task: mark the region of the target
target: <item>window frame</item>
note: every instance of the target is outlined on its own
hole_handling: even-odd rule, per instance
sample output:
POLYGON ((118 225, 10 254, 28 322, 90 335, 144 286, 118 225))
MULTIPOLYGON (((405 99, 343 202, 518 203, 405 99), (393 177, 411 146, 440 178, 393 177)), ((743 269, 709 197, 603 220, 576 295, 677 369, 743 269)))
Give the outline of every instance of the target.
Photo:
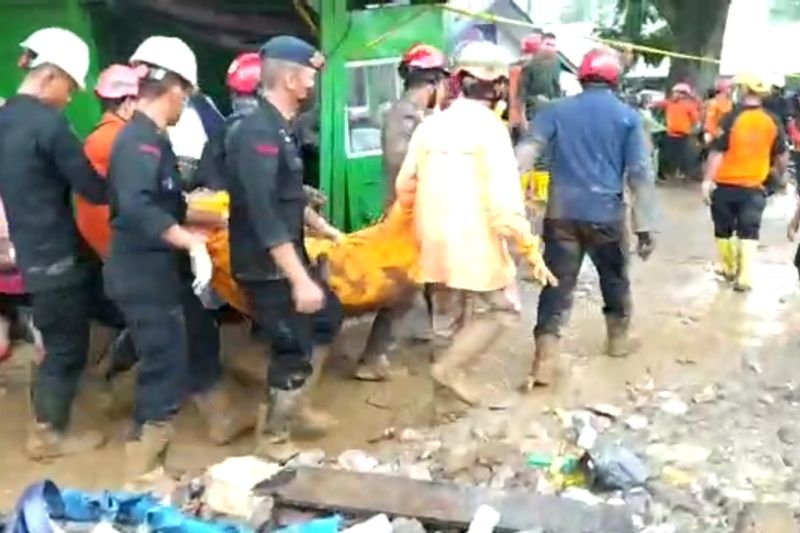
MULTIPOLYGON (((370 104, 369 100, 370 96, 369 79, 366 68, 387 65, 399 66, 402 57, 396 57, 347 61, 344 66, 348 81, 347 96, 345 99, 344 117, 345 137, 345 152, 347 159, 359 159, 367 157, 374 157, 381 156, 383 152, 382 148, 353 153, 350 126, 349 110, 369 110, 370 104), (367 101, 365 106, 359 106, 351 107, 346 103, 349 99, 349 92, 351 88, 348 83, 350 78, 348 68, 359 68, 364 69, 364 84, 367 101)), ((395 69, 395 81, 396 89, 395 100, 399 99, 402 94, 402 81, 395 69)))

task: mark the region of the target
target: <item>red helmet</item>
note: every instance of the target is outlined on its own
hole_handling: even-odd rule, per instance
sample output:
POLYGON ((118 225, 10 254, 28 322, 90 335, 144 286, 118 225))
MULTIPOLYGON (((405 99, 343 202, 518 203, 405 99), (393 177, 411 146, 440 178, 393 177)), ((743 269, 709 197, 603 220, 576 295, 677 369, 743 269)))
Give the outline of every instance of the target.
POLYGON ((227 87, 232 91, 241 94, 252 94, 256 92, 261 80, 261 60, 258 53, 243 53, 234 59, 229 68, 227 73, 226 82, 227 87))
POLYGON ((536 54, 541 47, 543 39, 541 33, 532 33, 522 39, 521 44, 521 52, 524 54, 536 54))
POLYGON ((400 65, 403 70, 440 70, 445 71, 447 63, 446 58, 443 52, 437 48, 426 44, 416 44, 408 49, 402 58, 400 65))
POLYGON ((615 86, 619 81, 622 70, 618 55, 608 50, 600 49, 594 49, 587 53, 584 57, 579 68, 578 74, 578 78, 581 82, 588 81, 601 81, 615 86))

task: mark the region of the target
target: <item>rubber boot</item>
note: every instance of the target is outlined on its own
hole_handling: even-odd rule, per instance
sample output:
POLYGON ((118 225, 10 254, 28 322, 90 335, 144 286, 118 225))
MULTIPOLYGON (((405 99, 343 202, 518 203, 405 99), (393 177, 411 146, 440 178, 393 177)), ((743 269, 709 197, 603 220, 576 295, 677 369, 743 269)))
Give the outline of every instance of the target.
POLYGON ((557 335, 551 334, 544 334, 536 337, 536 349, 532 366, 525 388, 526 390, 530 391, 536 386, 547 387, 551 385, 555 385, 559 377, 559 371, 558 366, 560 354, 560 341, 557 335))
POLYGON ((32 423, 25 446, 26 455, 33 461, 45 461, 89 452, 102 447, 105 442, 105 438, 103 434, 97 431, 87 431, 70 435, 53 429, 48 423, 32 423))
POLYGON ((256 427, 256 411, 247 400, 246 395, 239 385, 232 381, 225 380, 204 393, 194 395, 193 400, 206 424, 209 440, 214 444, 220 446, 228 444, 238 436, 256 427))
POLYGON ((297 410, 292 418, 291 431, 302 436, 317 437, 324 436, 338 425, 337 419, 328 413, 314 408, 312 402, 312 395, 318 388, 323 370, 331 352, 331 346, 316 347, 312 358, 312 373, 307 379, 302 391, 297 410))
POLYGON ((132 482, 152 472, 162 466, 174 430, 170 423, 148 423, 143 426, 137 439, 125 443, 125 477, 128 482, 132 482))
POLYGON ((37 421, 34 397, 34 386, 38 364, 32 362, 28 368, 30 384, 27 396, 27 403, 30 421, 25 447, 25 453, 32 461, 45 461, 89 452, 102 447, 105 443, 105 437, 102 433, 92 430, 71 434, 56 429, 49 423, 37 421))
POLYGON ((727 239, 717 238, 716 242, 718 254, 718 260, 715 266, 715 274, 721 277, 727 281, 733 281, 736 276, 736 263, 735 259, 736 255, 734 251, 732 239, 727 239))
POLYGON ((288 461, 298 454, 299 450, 292 441, 290 433, 291 420, 299 407, 299 403, 302 399, 303 391, 299 390, 288 391, 277 389, 271 389, 269 405, 263 404, 259 407, 259 417, 257 426, 256 445, 254 455, 276 462, 283 463, 288 461))
POLYGON ((745 292, 751 290, 752 286, 752 270, 757 252, 758 240, 751 240, 739 239, 739 266, 734 288, 737 292, 745 292))
POLYGON ((608 356, 620 358, 628 356, 639 349, 639 342, 631 338, 629 333, 630 325, 630 318, 623 318, 606 316, 607 334, 607 340, 606 351, 608 356))

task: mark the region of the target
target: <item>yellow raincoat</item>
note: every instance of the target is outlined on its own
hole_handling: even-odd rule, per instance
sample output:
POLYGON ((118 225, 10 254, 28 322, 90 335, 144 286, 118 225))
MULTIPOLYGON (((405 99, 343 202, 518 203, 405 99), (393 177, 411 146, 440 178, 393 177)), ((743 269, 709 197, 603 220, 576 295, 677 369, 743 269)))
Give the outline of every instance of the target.
MULTIPOLYGON (((329 275, 328 282, 349 315, 380 309, 390 303, 412 283, 416 275, 419 256, 419 248, 413 221, 413 214, 394 207, 381 222, 357 232, 349 234, 338 242, 312 237, 305 238, 306 250, 312 262, 325 261, 329 275)), ((207 244, 214 266, 212 286, 221 298, 245 315, 249 312, 246 298, 232 277, 229 259, 229 244, 227 230, 217 230, 209 236, 207 244)), ((227 193, 217 193, 213 195, 190 199, 190 207, 195 210, 226 214, 230 205, 227 193)))

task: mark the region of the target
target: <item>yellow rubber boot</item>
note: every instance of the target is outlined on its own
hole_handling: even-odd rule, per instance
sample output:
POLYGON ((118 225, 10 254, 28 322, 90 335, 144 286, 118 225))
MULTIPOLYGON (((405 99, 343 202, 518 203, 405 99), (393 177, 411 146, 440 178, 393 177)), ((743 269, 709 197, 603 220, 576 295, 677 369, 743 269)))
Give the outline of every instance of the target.
POLYGON ((736 256, 732 239, 726 239, 718 238, 716 241, 718 256, 717 262, 714 273, 728 281, 733 281, 736 277, 736 256))
POLYGON ((739 254, 739 266, 736 280, 734 290, 741 292, 749 291, 752 287, 752 270, 755 259, 757 253, 758 241, 756 240, 740 239, 738 248, 739 254))

